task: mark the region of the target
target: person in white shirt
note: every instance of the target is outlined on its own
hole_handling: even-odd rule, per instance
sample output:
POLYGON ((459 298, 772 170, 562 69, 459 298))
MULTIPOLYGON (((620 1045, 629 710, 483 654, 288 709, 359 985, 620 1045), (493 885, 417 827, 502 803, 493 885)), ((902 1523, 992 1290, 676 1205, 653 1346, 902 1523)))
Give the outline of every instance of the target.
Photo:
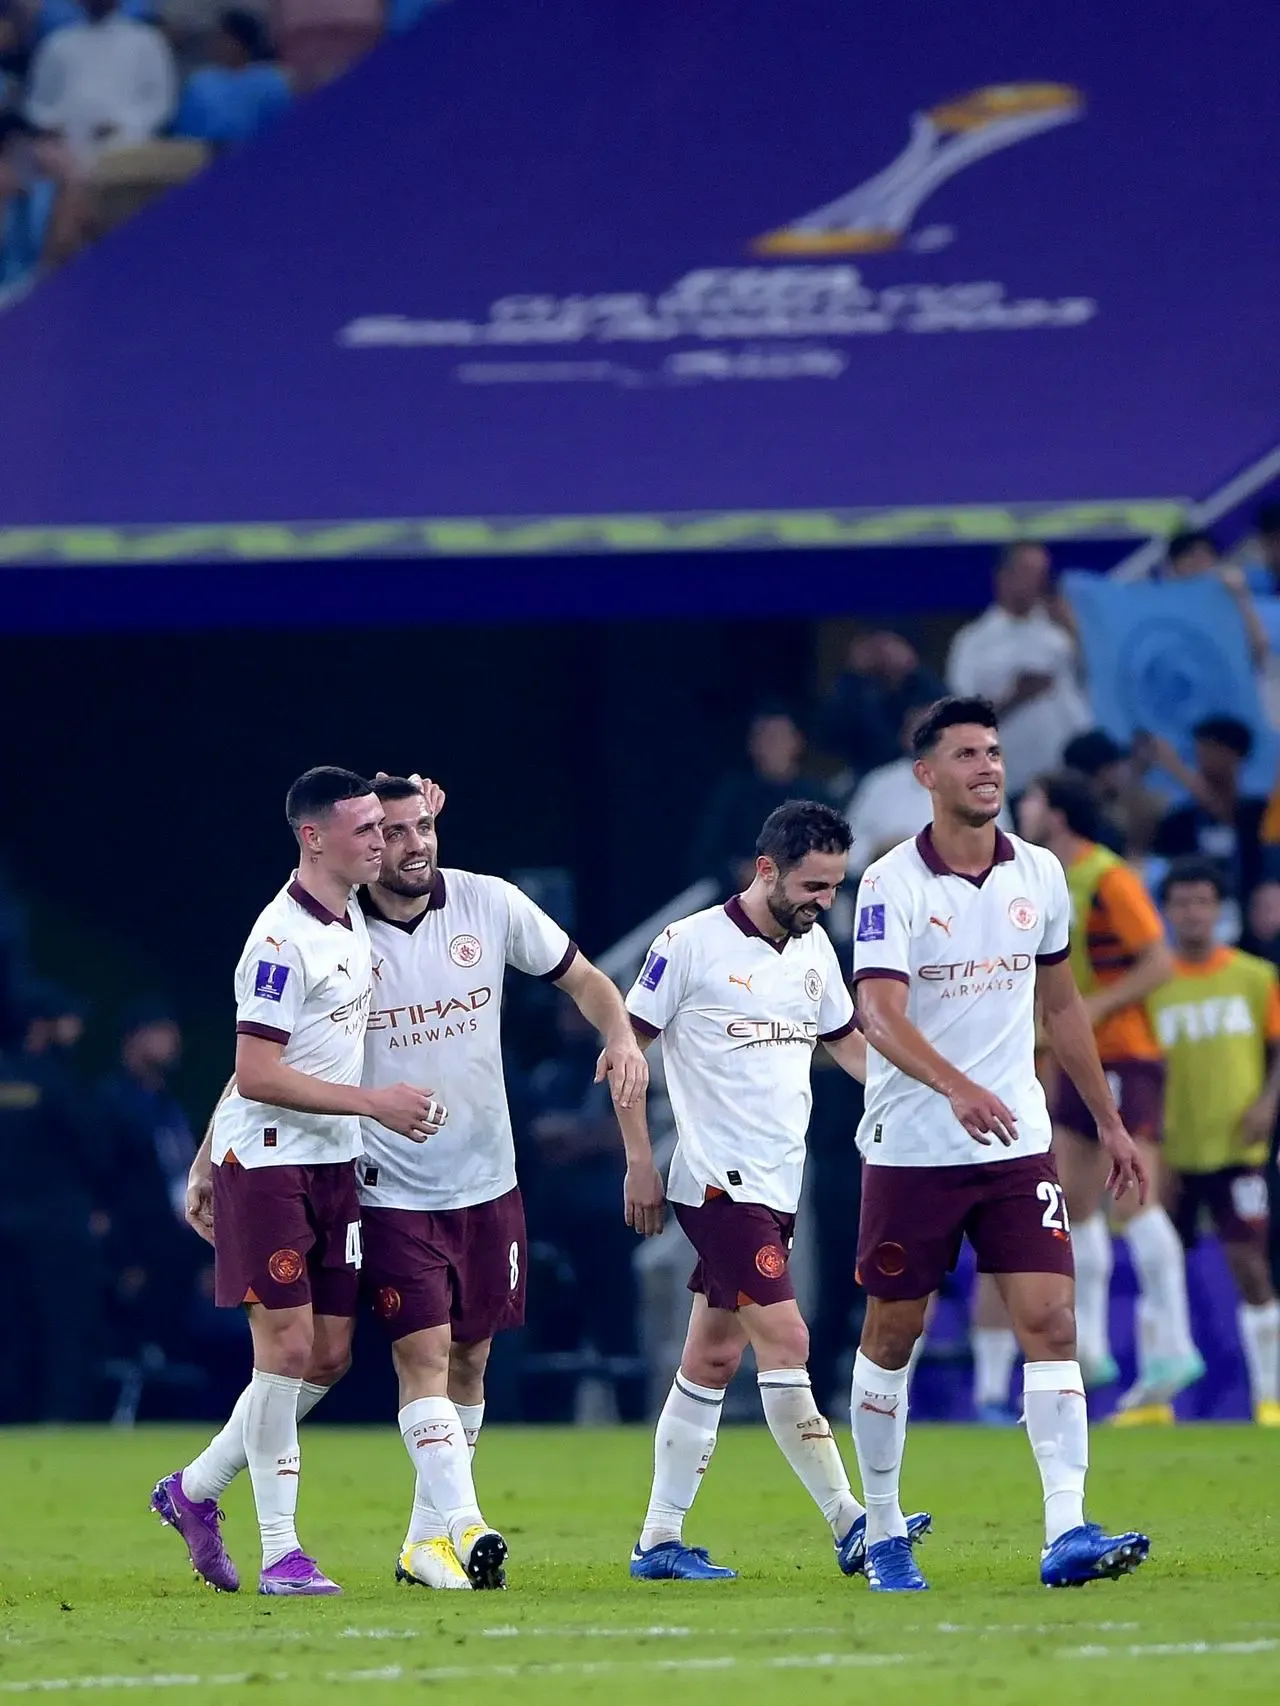
MULTIPOLYGON (((772 811, 759 834, 754 878, 744 894, 671 925, 657 938, 627 999, 633 1026, 646 1043, 661 1035, 666 1082, 678 1132, 667 1196, 699 1259, 688 1285, 695 1297, 680 1365, 658 1423, 651 1499, 630 1567, 635 1579, 711 1580, 735 1575, 683 1541, 683 1524, 714 1449, 725 1390, 751 1344, 765 1417, 776 1442, 829 1523, 842 1571, 854 1575, 861 1567, 865 1513, 853 1496, 831 1428, 816 1406, 807 1370, 808 1332, 797 1304, 788 1265, 804 1167, 813 1049, 822 1041, 841 1068, 861 1080, 866 1054, 835 952, 819 921, 842 882, 851 835, 843 818, 828 805, 793 800, 772 811)), ((644 1127, 643 1109, 618 1109, 623 1132, 644 1127)))
POLYGON ((152 1509, 184 1538, 197 1573, 221 1591, 237 1591, 239 1576, 221 1541, 218 1496, 241 1466, 249 1469, 262 1539, 261 1593, 282 1596, 335 1594, 342 1591, 299 1546, 295 1523, 299 1478, 298 1422, 348 1367, 361 1257, 360 1217, 353 1163, 361 1148, 361 1115, 373 1118, 404 1140, 424 1141, 439 1129, 445 1114, 430 1090, 400 1082, 373 1089, 360 1086, 373 979, 368 931, 352 890, 378 875, 383 852, 383 811, 370 782, 350 771, 322 766, 306 773, 289 789, 285 813, 300 847, 300 869, 256 920, 236 969, 236 1067, 193 1169, 188 1218, 215 1245, 215 1299, 221 1307, 246 1307, 253 1343, 253 1375, 224 1429, 188 1468, 165 1477, 152 1492, 152 1509))
POLYGON ((1078 649, 1066 607, 1051 597, 1049 552, 1037 542, 1019 542, 1003 550, 995 571, 995 601, 980 618, 960 629, 952 643, 946 670, 950 691, 957 696, 984 696, 992 701, 1000 721, 1007 790, 1017 796, 1035 775, 1058 765, 1065 743, 1092 724, 1087 699, 1080 685, 1078 649))
MULTIPOLYGON (((846 814, 853 838, 846 875, 853 880, 859 877, 869 864, 894 846, 917 833, 929 819, 932 807, 929 795, 916 776, 913 743, 915 732, 931 710, 929 704, 911 707, 904 716, 900 736, 904 756, 871 770, 861 781, 847 805, 846 814)), ((1006 807, 997 821, 1001 828, 1013 827, 1006 807)))
MULTIPOLYGON (((450 1108, 448 1128, 422 1148, 411 1148, 375 1117, 363 1121, 363 1153, 357 1167, 364 1239, 363 1289, 388 1333, 399 1383, 399 1427, 417 1479, 412 1515, 397 1567, 397 1579, 437 1588, 502 1588, 507 1543, 480 1515, 470 1465, 484 1415, 484 1374, 494 1334, 523 1325, 527 1244, 502 1062, 501 1017, 506 967, 552 983, 568 995, 605 1041, 599 1070, 621 1106, 642 1101, 649 1073, 619 992, 549 917, 515 886, 495 877, 439 867, 436 822, 444 792, 419 780, 379 776, 374 785, 385 814, 385 850, 379 877, 361 896, 371 941, 374 995, 365 1042, 363 1083, 376 1089, 403 1076, 436 1086, 450 1108)), ((626 1219, 642 1235, 662 1230, 663 1190, 645 1137, 630 1147, 623 1199, 626 1219)))
POLYGON ((83 0, 88 21, 57 30, 47 37, 33 58, 25 118, 40 132, 61 137, 84 165, 105 151, 142 143, 159 134, 175 109, 179 92, 174 56, 163 34, 155 27, 118 14, 118 0, 83 0))
POLYGON ((1047 1586, 1064 1586, 1126 1573, 1145 1561, 1150 1543, 1136 1531, 1111 1537, 1083 1517, 1089 1427, 1076 1346, 1070 1229, 1052 1155, 1050 1118, 1035 1068, 1036 1007, 1040 1009, 1047 1040, 1095 1119, 1117 1197, 1134 1188, 1144 1201, 1149 1182, 1140 1152, 1121 1122, 1069 964, 1070 899, 1062 867, 1050 854, 996 828, 1004 791, 1004 768, 994 707, 981 698, 941 700, 916 733, 917 775, 932 797, 932 823, 869 867, 858 890, 853 977, 868 1048, 866 1107, 857 1138, 865 1163, 857 1266, 869 1302, 850 1395, 853 1429, 868 1510, 866 1573, 876 1591, 917 1591, 927 1586, 913 1557, 897 1496, 906 1434, 908 1366, 928 1306, 968 1235, 982 1272, 994 1275, 1025 1356, 1025 1426, 1042 1478, 1046 1531, 1039 1574, 1047 1586))

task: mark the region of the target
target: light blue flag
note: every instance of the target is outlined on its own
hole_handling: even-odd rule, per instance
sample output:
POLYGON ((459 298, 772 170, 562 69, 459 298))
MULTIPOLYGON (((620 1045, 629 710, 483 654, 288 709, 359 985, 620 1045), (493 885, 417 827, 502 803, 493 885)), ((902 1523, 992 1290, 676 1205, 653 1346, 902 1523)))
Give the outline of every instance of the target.
POLYGON ((1189 760, 1192 756, 1191 729, 1210 715, 1233 715, 1252 729, 1256 743, 1243 777, 1247 792, 1268 795, 1276 770, 1275 736, 1266 723, 1244 625, 1232 596, 1215 577, 1205 576, 1184 581, 1119 583, 1105 576, 1075 571, 1064 574, 1061 585, 1078 621, 1096 724, 1126 745, 1139 730, 1165 736, 1189 760))

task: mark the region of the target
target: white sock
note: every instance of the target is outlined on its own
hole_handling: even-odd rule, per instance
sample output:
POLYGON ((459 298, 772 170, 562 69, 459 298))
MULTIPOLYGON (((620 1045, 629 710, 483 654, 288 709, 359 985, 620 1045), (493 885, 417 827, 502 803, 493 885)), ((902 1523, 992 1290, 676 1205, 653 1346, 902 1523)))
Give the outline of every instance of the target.
POLYGON ((873 1363, 859 1349, 855 1358, 851 1399, 851 1422, 867 1511, 867 1546, 892 1536, 906 1537, 906 1525, 899 1501, 900 1476, 905 1446, 908 1405, 908 1369, 886 1370, 873 1363))
POLYGON ((1110 1287, 1114 1256, 1112 1240, 1105 1216, 1099 1211, 1073 1224, 1071 1235, 1075 1266, 1077 1335, 1081 1360, 1094 1367, 1111 1360, 1109 1322, 1110 1287))
POLYGON ((1083 1500, 1088 1463, 1088 1421, 1083 1382, 1078 1362, 1027 1362, 1023 1370, 1026 1430, 1040 1471, 1044 1497, 1046 1545, 1084 1522, 1083 1500))
POLYGON ((263 1569, 267 1568, 299 1547, 295 1524, 300 1472, 297 1415, 302 1380, 254 1369, 250 1383, 244 1417, 243 1437, 262 1541, 263 1569))
POLYGON ((773 1438, 827 1521, 836 1540, 842 1540, 856 1520, 863 1515, 863 1508, 855 1499, 829 1423, 816 1406, 807 1369, 782 1369, 758 1372, 757 1381, 765 1417, 773 1438))
POLYGON ((1018 1352, 1017 1339, 1011 1328, 973 1327, 971 1333, 974 1373, 973 1401, 976 1407, 997 1405, 1008 1406, 1010 1402, 1010 1383, 1018 1352))
POLYGON ((698 1385, 677 1370, 655 1430, 654 1471, 650 1500, 639 1541, 641 1550, 683 1538, 683 1519, 692 1505, 715 1447, 725 1390, 698 1385))
POLYGON ((1260 1305, 1239 1304, 1237 1317, 1240 1336, 1248 1371, 1252 1405, 1280 1402, 1280 1301, 1273 1299, 1268 1303, 1260 1305))
POLYGON ((1160 1331, 1159 1316, 1152 1302, 1146 1296, 1139 1294, 1135 1302, 1135 1343, 1137 1371, 1140 1380, 1144 1378, 1159 1355, 1160 1331))
MULTIPOLYGON (((449 1534, 449 1525, 431 1503, 426 1500, 420 1482, 415 1482, 415 1492, 411 1516, 403 1549, 423 1540, 446 1538, 449 1534)), ((485 1405, 482 1401, 474 1405, 455 1405, 472 1458, 483 1422, 485 1405)))
POLYGON ((1194 1356, 1195 1348, 1191 1336, 1187 1294, 1184 1250, 1172 1222, 1163 1207, 1151 1204, 1125 1225, 1124 1234, 1130 1246, 1144 1299, 1150 1303, 1152 1310, 1152 1351, 1157 1358, 1179 1359, 1194 1356))
POLYGON ((415 1400, 400 1409, 397 1422, 416 1476, 418 1495, 424 1506, 438 1513, 446 1531, 457 1545, 464 1529, 485 1522, 477 1503, 471 1471, 471 1455, 457 1408, 446 1396, 415 1400))
MULTIPOLYGON (((225 1426, 182 1473, 181 1484, 186 1497, 196 1502, 219 1499, 236 1475, 248 1466, 244 1438, 244 1422, 251 1389, 251 1385, 242 1391, 225 1426)), ((298 1398, 297 1419, 300 1424, 329 1391, 328 1387, 303 1380, 298 1398)))

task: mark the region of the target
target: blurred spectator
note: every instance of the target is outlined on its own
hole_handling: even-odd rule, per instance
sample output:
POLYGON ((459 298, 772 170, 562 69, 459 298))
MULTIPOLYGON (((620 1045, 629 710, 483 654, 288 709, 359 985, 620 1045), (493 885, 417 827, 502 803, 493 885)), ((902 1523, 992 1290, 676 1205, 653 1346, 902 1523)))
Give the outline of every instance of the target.
MULTIPOLYGON (((81 0, 41 0, 35 19, 35 38, 38 43, 59 29, 86 23, 92 15, 89 5, 81 0)), ((119 11, 122 16, 146 23, 159 23, 161 9, 160 0, 120 0, 119 11)))
POLYGON ((1270 501, 1260 506, 1254 517, 1254 536, 1242 553, 1242 565, 1250 591, 1257 596, 1280 595, 1280 502, 1270 501))
POLYGON ((74 250, 87 217, 86 195, 74 157, 60 140, 41 136, 24 113, 25 80, 30 66, 31 43, 28 14, 16 0, 0 0, 0 282, 18 250, 34 258, 43 249, 52 261, 74 250), (14 222, 17 214, 28 216, 22 228, 14 222))
POLYGON ((913 647, 900 636, 884 630, 855 638, 850 644, 845 671, 837 679, 819 711, 817 739, 859 775, 897 760, 903 719, 910 709, 932 703, 947 692, 939 676, 922 666, 913 647))
POLYGON ((638 1342, 638 1292, 632 1264, 638 1240, 622 1220, 623 1156, 608 1086, 593 1082, 600 1041, 574 1004, 563 1000, 557 1007, 558 1045, 553 1056, 533 1069, 527 1087, 528 1130, 534 1150, 521 1170, 528 1204, 530 1243, 553 1246, 564 1283, 542 1289, 535 1328, 540 1351, 570 1355, 589 1345, 603 1363, 617 1397, 620 1420, 637 1421, 645 1415, 645 1383, 638 1342))
POLYGON ((769 705, 757 710, 749 725, 746 743, 751 768, 726 774, 713 791, 695 836, 690 863, 690 880, 713 876, 726 895, 748 887, 754 871, 755 843, 762 824, 771 811, 789 799, 798 797, 826 801, 829 795, 822 783, 801 773, 806 744, 804 734, 790 712, 780 706, 769 705))
POLYGON ((6 1303, 6 1328, 0 1336, 0 1419, 76 1421, 91 1414, 103 1357, 98 1332, 100 1296, 99 1219, 94 1212, 95 1132, 86 1115, 85 1099, 70 1060, 83 1030, 83 1016, 75 1001, 47 983, 29 986, 22 1040, 0 1055, 0 1165, 6 1182, 0 1196, 0 1268, 6 1303))
POLYGON ((1075 736, 1063 749, 1063 766, 1088 777, 1094 783, 1101 813, 1097 840, 1132 862, 1147 857, 1158 825, 1167 812, 1167 799, 1144 785, 1129 752, 1099 728, 1075 736))
POLYGON ((81 166, 89 165, 101 152, 145 142, 164 129, 176 105, 178 82, 173 56, 165 37, 154 26, 123 15, 116 0, 85 0, 86 21, 58 29, 40 45, 33 62, 25 116, 45 136, 64 140, 81 166))
POLYGON ((144 1342, 176 1349, 183 1319, 190 1307, 196 1269, 201 1265, 203 1249, 186 1228, 184 1218, 186 1177, 197 1146, 187 1116, 168 1086, 181 1057, 181 1029, 164 1005, 139 1008, 125 1021, 117 1070, 100 1085, 98 1094, 112 1166, 113 1186, 109 1202, 112 1317, 120 1348, 131 1352, 144 1342))
POLYGON ((1185 580, 1215 573, 1235 601, 1244 624, 1251 656, 1256 668, 1264 667, 1270 652, 1269 638, 1255 607, 1246 574, 1240 567, 1223 561, 1215 537, 1206 530, 1187 530, 1173 536, 1169 542, 1162 578, 1172 580, 1185 580))
POLYGON ((212 63, 193 72, 186 83, 173 127, 175 134, 222 146, 245 141, 257 134, 288 107, 293 97, 289 78, 278 63, 266 26, 256 13, 240 8, 223 11, 211 48, 212 63))
POLYGON ((1089 726, 1088 704, 1080 684, 1078 650, 1069 609, 1051 593, 1049 553, 1037 542, 1020 542, 1004 549, 995 569, 994 602, 982 616, 959 631, 952 644, 947 667, 950 690, 958 695, 984 695, 997 706, 1010 796, 1018 795, 1036 774, 1059 764, 1066 741, 1089 726))
POLYGON ((1151 846, 1154 855, 1171 859, 1195 854, 1212 860, 1221 868, 1229 895, 1240 909, 1256 888, 1263 874, 1261 832, 1267 801, 1241 792, 1240 772, 1253 747, 1252 731, 1243 723, 1230 715, 1207 718, 1194 729, 1195 767, 1188 766, 1168 741, 1148 735, 1136 738, 1133 749, 1138 762, 1156 764, 1190 794, 1190 801, 1169 811, 1158 826, 1151 846))

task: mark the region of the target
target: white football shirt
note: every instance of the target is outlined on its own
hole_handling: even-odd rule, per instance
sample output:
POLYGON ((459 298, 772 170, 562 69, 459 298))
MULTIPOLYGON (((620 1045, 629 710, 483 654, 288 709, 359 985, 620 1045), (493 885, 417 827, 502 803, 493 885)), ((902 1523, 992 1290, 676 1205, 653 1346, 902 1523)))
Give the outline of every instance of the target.
MULTIPOLYGON (((283 1044, 283 1064, 328 1083, 353 1085, 360 1083, 372 980, 368 931, 356 900, 349 901, 345 916, 332 914, 294 879, 259 915, 236 969, 237 1034, 262 1037, 283 1044)), ((350 1162, 360 1152, 360 1121, 357 1115, 322 1115, 288 1110, 248 1100, 234 1091, 217 1108, 212 1137, 212 1161, 220 1164, 231 1154, 245 1168, 350 1162)))
POLYGON ((433 1211, 458 1209, 494 1200, 516 1186, 515 1148, 504 1080, 501 1046, 501 1010, 506 966, 552 982, 566 973, 579 951, 562 929, 514 885, 494 877, 451 869, 438 872, 427 908, 412 921, 399 923, 383 918, 368 890, 361 895, 372 945, 374 994, 365 1042, 363 1083, 374 1088, 404 1081, 432 1091, 448 1110, 448 1121, 437 1135, 418 1145, 367 1119, 362 1122, 364 1155, 356 1170, 364 1206, 433 1211))
POLYGON ((980 880, 952 872, 940 859, 928 827, 913 839, 903 842, 869 867, 859 886, 855 932, 854 981, 887 976, 908 985, 907 1017, 935 1049, 977 1084, 999 1096, 1018 1118, 1018 1137, 1013 1147, 980 1145, 965 1132, 942 1095, 904 1073, 869 1047, 865 1113, 857 1137, 868 1164, 932 1167, 994 1162, 1047 1151, 1052 1132, 1044 1094, 1035 1072, 1035 966, 1067 958, 1071 907, 1062 866, 1050 852, 997 830, 995 862, 980 880))
POLYGON ((736 1199, 795 1214, 799 1203, 812 1096, 809 1071, 816 1042, 837 1040, 854 1028, 853 1004, 828 935, 819 924, 805 935, 776 943, 759 931, 737 898, 674 923, 657 937, 626 1002, 639 1031, 661 1037, 666 1083, 678 1132, 670 1170, 667 1194, 672 1201, 697 1206, 712 1187, 736 1199))

